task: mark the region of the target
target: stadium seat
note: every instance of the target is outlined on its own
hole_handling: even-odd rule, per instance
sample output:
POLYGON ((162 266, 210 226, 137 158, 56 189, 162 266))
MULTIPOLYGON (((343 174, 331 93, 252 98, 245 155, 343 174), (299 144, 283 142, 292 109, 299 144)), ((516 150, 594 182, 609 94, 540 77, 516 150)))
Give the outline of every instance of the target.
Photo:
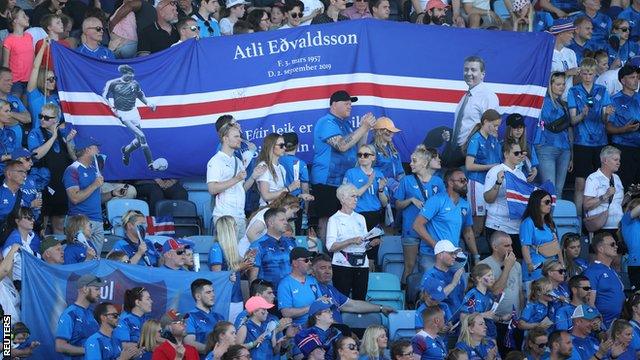
POLYGON ((308 246, 307 241, 307 237, 303 235, 299 236, 295 236, 296 244, 297 247, 302 247, 306 249, 308 246))
MULTIPOLYGON (((122 237, 111 234, 106 234, 102 249, 102 254, 108 254, 111 250, 116 242, 121 239, 122 239, 122 237)), ((61 239, 59 235, 54 235, 56 238, 56 240, 64 240, 66 236, 62 235, 61 239)))
POLYGON ((381 305, 389 306, 395 309, 404 309, 405 298, 404 293, 401 289, 399 277, 393 274, 385 273, 369 273, 368 291, 366 297, 367 301, 381 305))
POLYGON ((553 213, 553 219, 556 226, 558 236, 560 240, 564 234, 570 232, 581 233, 581 219, 576 214, 576 207, 573 202, 566 200, 558 199, 553 213))
POLYGON ((373 313, 359 314, 346 312, 342 312, 343 323, 353 329, 365 329, 370 326, 375 325, 382 325, 382 318, 380 313, 373 313))
POLYGON ((382 272, 392 274, 400 278, 401 278, 404 271, 404 257, 399 254, 387 254, 384 259, 381 265, 382 272))
POLYGON ((407 283, 407 293, 406 291, 407 302, 411 304, 415 304, 419 297, 421 289, 423 273, 413 273, 408 276, 406 281, 407 283))
POLYGON ((207 185, 204 179, 191 179, 193 180, 183 182, 183 187, 188 191, 188 199, 196 205, 198 214, 201 219, 203 219, 203 224, 207 234, 213 234, 212 214, 213 206, 213 197, 209 194, 207 185))
POLYGON ((395 341, 403 339, 409 339, 413 337, 416 333, 415 326, 415 310, 401 310, 397 312, 389 314, 389 337, 391 341, 395 341))
POLYGON ((176 237, 187 237, 202 234, 202 221, 198 215, 196 206, 193 202, 186 200, 161 200, 156 203, 155 212, 157 216, 172 216, 174 220, 176 231, 176 237))
POLYGON ((378 252, 377 264, 383 264, 385 256, 391 254, 402 255, 403 254, 403 250, 400 236, 383 236, 378 252))
POLYGON ((369 274, 368 289, 370 291, 386 291, 401 290, 399 277, 392 274, 374 272, 369 274))
POLYGON ((134 199, 112 199, 106 203, 107 213, 107 217, 113 228, 112 229, 113 234, 119 236, 124 236, 124 232, 122 226, 122 217, 128 210, 139 210, 144 216, 149 216, 149 206, 145 201, 134 199))
POLYGON ((214 241, 214 237, 209 235, 200 235, 196 236, 190 236, 185 239, 191 241, 195 244, 193 249, 194 253, 205 254, 208 256, 209 252, 214 241))

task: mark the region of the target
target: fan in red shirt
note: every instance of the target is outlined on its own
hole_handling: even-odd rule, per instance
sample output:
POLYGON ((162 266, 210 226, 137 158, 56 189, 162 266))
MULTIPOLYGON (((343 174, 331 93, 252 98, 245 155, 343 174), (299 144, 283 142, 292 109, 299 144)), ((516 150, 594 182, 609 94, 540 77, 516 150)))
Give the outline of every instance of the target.
POLYGON ((183 343, 183 340, 186 335, 186 327, 184 321, 188 316, 188 314, 182 315, 172 309, 162 316, 161 321, 163 332, 163 337, 167 339, 153 351, 152 360, 172 360, 176 359, 191 360, 199 360, 199 356, 195 347, 183 343))

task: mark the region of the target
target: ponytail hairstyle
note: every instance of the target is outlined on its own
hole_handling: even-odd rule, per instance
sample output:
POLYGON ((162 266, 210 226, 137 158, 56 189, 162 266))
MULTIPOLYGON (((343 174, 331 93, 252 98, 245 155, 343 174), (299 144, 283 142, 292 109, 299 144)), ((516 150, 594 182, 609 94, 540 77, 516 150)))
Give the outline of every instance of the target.
POLYGON ((493 109, 488 109, 483 113, 479 123, 474 126, 465 142, 461 148, 462 152, 466 154, 469 142, 472 136, 482 128, 486 122, 495 121, 501 119, 501 115, 497 111, 493 109))

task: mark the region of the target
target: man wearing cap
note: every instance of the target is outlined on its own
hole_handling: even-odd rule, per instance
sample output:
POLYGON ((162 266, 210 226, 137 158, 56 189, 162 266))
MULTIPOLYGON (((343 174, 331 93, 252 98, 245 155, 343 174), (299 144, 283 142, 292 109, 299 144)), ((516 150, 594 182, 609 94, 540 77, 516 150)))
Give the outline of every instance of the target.
POLYGON ((468 89, 458 104, 455 111, 452 134, 443 134, 443 137, 449 142, 443 154, 443 160, 445 164, 450 167, 457 167, 464 165, 464 155, 461 151, 461 147, 465 144, 474 126, 479 123, 483 113, 489 109, 499 110, 499 103, 497 95, 483 82, 486 74, 484 60, 477 56, 469 56, 464 60, 463 71, 463 77, 468 89))
POLYGON ((321 239, 325 238, 328 218, 336 212, 339 207, 336 195, 336 190, 343 182, 343 178, 347 170, 353 167, 356 162, 357 145, 361 145, 366 143, 369 130, 375 125, 376 119, 371 113, 365 114, 361 119, 360 125, 355 131, 350 121, 352 103, 357 101, 358 97, 351 97, 348 92, 341 90, 335 92, 331 95, 329 113, 322 117, 315 123, 313 138, 314 156, 311 171, 311 183, 315 200, 311 203, 314 215, 318 220, 318 234, 321 239))
POLYGON ((617 250, 617 243, 613 236, 606 232, 596 234, 593 239, 591 245, 596 254, 595 260, 584 270, 583 275, 589 278, 593 293, 590 295, 595 297, 595 306, 599 312, 603 315, 605 325, 608 329, 613 320, 619 318, 625 298, 623 283, 618 274, 611 266, 612 260, 618 257, 617 250))
POLYGON ((173 24, 177 22, 178 18, 177 5, 177 1, 173 0, 155 0, 154 5, 156 12, 156 21, 152 24, 143 29, 140 35, 138 46, 138 56, 142 56, 151 54, 168 48, 174 43, 178 41, 179 37, 177 30, 173 24))
POLYGON ((440 337, 440 333, 444 332, 446 326, 444 317, 444 313, 440 307, 436 306, 428 306, 422 314, 423 326, 419 332, 413 337, 411 341, 414 353, 422 359, 429 360, 435 360, 444 359, 448 351, 447 346, 444 339, 440 337))
POLYGON ((595 299, 591 291, 591 287, 589 279, 583 275, 577 275, 570 278, 568 282, 569 292, 570 290, 570 302, 563 305, 555 311, 554 318, 553 318, 556 330, 571 330, 572 326, 572 320, 571 318, 576 308, 581 305, 586 305, 593 306, 595 299))
POLYGON ((67 360, 84 358, 85 351, 83 346, 88 337, 98 331, 99 326, 93 315, 89 307, 98 301, 100 294, 100 287, 105 285, 105 282, 96 276, 89 274, 84 274, 77 281, 77 297, 75 302, 67 307, 62 313, 59 319, 55 336, 55 351, 61 354, 63 358, 67 360))
POLYGON ((390 13, 390 7, 389 0, 369 0, 368 5, 369 5, 369 9, 374 19, 383 20, 388 20, 390 13))
POLYGON ((308 315, 309 317, 307 323, 309 326, 303 329, 296 334, 294 338, 295 343, 300 349, 304 339, 311 335, 316 335, 325 350, 327 359, 333 359, 333 345, 334 341, 342 336, 341 331, 331 326, 335 322, 333 318, 333 312, 335 305, 324 298, 320 298, 312 303, 309 307, 308 315))
POLYGON ((220 4, 218 0, 202 0, 197 11, 191 16, 196 22, 200 29, 199 37, 204 38, 217 36, 221 36, 220 26, 215 16, 218 12, 220 8, 220 4))
POLYGON ((289 253, 289 258, 291 266, 291 273, 283 278, 279 283, 277 291, 278 306, 283 316, 288 317, 293 319, 295 324, 301 325, 306 322, 308 315, 309 305, 322 295, 319 289, 319 286, 315 278, 308 274, 311 266, 311 260, 314 255, 305 248, 301 247, 296 247, 289 253))
POLYGON ((440 193, 430 197, 414 220, 413 228, 421 239, 419 250, 420 256, 420 269, 424 272, 431 268, 434 262, 434 248, 440 240, 447 239, 457 246, 462 234, 470 254, 474 256, 474 260, 479 261, 479 256, 472 227, 473 223, 470 205, 465 198, 467 193, 467 180, 463 172, 458 169, 447 170, 444 176, 444 181, 446 185, 446 192, 440 193))
POLYGON ((240 153, 243 145, 240 127, 231 115, 222 115, 216 122, 216 129, 221 146, 218 152, 207 162, 207 174, 206 179, 209 193, 215 197, 215 204, 213 210, 213 222, 215 223, 220 216, 228 215, 233 217, 236 223, 237 235, 238 240, 245 235, 246 229, 245 204, 246 199, 245 194, 253 185, 256 179, 266 171, 266 166, 258 166, 252 171, 251 175, 247 176, 248 171, 247 167, 251 164, 248 160, 246 165, 242 158, 246 152, 249 160, 255 151, 248 148, 240 153))
POLYGON ((575 30, 574 38, 567 48, 573 50, 576 55, 577 63, 581 62, 584 56, 584 51, 592 51, 597 49, 592 46, 590 41, 592 37, 593 31, 593 24, 591 20, 585 16, 576 18, 574 22, 575 30))
POLYGON ((182 270, 185 263, 184 255, 185 251, 185 245, 174 239, 167 239, 162 246, 163 262, 162 268, 173 270, 182 270))
POLYGON ((4 169, 4 182, 2 186, 0 186, 0 222, 4 222, 10 213, 22 205, 22 197, 23 195, 19 188, 24 184, 27 176, 27 172, 19 161, 15 161, 11 160, 11 161, 6 162, 6 166, 4 169))
POLYGON ((41 191, 48 183, 50 176, 43 177, 39 172, 35 171, 31 172, 33 164, 32 154, 26 149, 20 147, 13 151, 12 155, 12 160, 19 161, 22 165, 27 174, 25 181, 20 188, 22 195, 22 206, 31 208, 36 220, 40 218, 42 203, 42 196, 41 191))
POLYGON ((206 351, 207 336, 214 328, 217 323, 224 320, 223 316, 213 311, 213 307, 215 303, 215 294, 211 281, 201 278, 193 281, 190 286, 192 296, 196 304, 196 308, 188 313, 188 317, 186 320, 186 335, 184 342, 195 347, 201 355, 206 355, 206 351))
POLYGON ((64 252, 62 246, 62 242, 57 240, 54 235, 48 235, 44 237, 44 240, 40 244, 40 253, 44 262, 48 264, 56 265, 60 265, 64 264, 64 252))
POLYGON ((67 193, 69 208, 68 215, 84 215, 88 217, 90 222, 92 234, 89 240, 92 242, 97 254, 101 253, 104 241, 100 188, 104 183, 104 178, 95 167, 95 157, 99 152, 98 144, 95 139, 88 137, 76 137, 75 141, 76 145, 77 160, 69 166, 68 166, 63 175, 63 183, 67 193))
POLYGON ((290 253, 296 246, 295 240, 284 235, 287 231, 288 225, 284 209, 270 209, 265 212, 264 219, 267 229, 267 233, 252 243, 250 248, 255 248, 257 251, 255 258, 254 265, 250 270, 249 275, 249 282, 258 278, 269 281, 273 284, 278 284, 287 274, 291 273, 290 253))
POLYGON ((81 35, 82 42, 76 51, 82 54, 98 59, 115 59, 114 53, 108 48, 101 45, 104 32, 108 30, 103 25, 102 21, 95 17, 87 17, 82 23, 82 37, 81 35))
POLYGON ((571 331, 573 348, 581 360, 593 360, 604 359, 612 345, 612 340, 608 340, 601 344, 597 338, 591 334, 594 330, 594 323, 597 324, 601 315, 598 310, 587 305, 579 305, 574 311, 572 315, 573 327, 571 331))
MULTIPOLYGON (((426 7, 426 14, 423 14, 424 18, 422 20, 423 24, 438 25, 452 25, 447 23, 446 22, 446 13, 449 6, 441 0, 428 0, 426 7)), ((420 15, 418 15, 416 22, 420 21, 420 15)))
POLYGON ((556 19, 551 27, 549 27, 548 32, 555 36, 555 43, 552 61, 551 72, 565 72, 566 76, 566 85, 565 92, 562 97, 566 100, 569 88, 573 87, 574 81, 574 76, 578 74, 579 70, 576 53, 568 47, 573 39, 575 27, 570 19, 563 18, 559 19, 556 19))
POLYGON ((166 340, 159 345, 153 352, 153 360, 172 360, 176 359, 191 360, 198 360, 199 356, 196 348, 183 342, 186 335, 186 331, 185 320, 190 316, 187 314, 183 315, 179 313, 175 309, 171 309, 161 317, 161 321, 162 335, 166 340))
MULTIPOLYGON (((500 302, 498 307, 495 312, 497 318, 504 318, 512 313, 513 309, 519 314, 525 303, 522 278, 522 271, 521 264, 518 262, 514 253, 511 237, 506 233, 502 231, 496 231, 490 236, 489 243, 492 250, 492 255, 479 262, 490 266, 495 279, 494 283, 490 290, 494 294, 504 294, 504 298, 500 302)), ((508 323, 496 321, 497 339, 503 339, 508 330, 508 323)), ((522 340, 522 331, 519 329, 514 329, 515 341, 515 348, 519 350, 522 340)), ((509 352, 502 341, 498 341, 497 343, 500 354, 505 354, 509 352)))
POLYGON ((312 259, 312 273, 319 285, 320 295, 328 298, 334 305, 333 318, 336 323, 342 323, 341 311, 355 313, 382 313, 386 315, 396 311, 393 308, 375 304, 361 300, 355 300, 345 295, 332 285, 333 274, 332 259, 326 254, 319 254, 312 259))
POLYGON ((618 71, 618 79, 622 85, 622 90, 611 98, 611 102, 614 109, 614 113, 610 116, 606 125, 607 133, 612 135, 611 140, 616 147, 621 150, 620 167, 618 173, 623 185, 637 184, 640 180, 640 168, 636 165, 640 163, 640 116, 640 102, 637 97, 638 79, 638 73, 640 69, 631 65, 627 64, 618 71))
MULTIPOLYGON (((434 266, 426 271, 422 279, 422 290, 430 289, 436 284, 441 288, 446 297, 442 302, 446 303, 449 307, 455 319, 456 317, 464 296, 465 282, 461 279, 464 272, 464 266, 455 271, 452 268, 456 262, 456 258, 461 249, 453 245, 452 241, 446 240, 441 240, 436 243, 434 250, 436 260, 434 266)), ((429 291, 430 294, 434 291, 429 291)))
POLYGON ((143 351, 136 346, 127 347, 123 350, 120 344, 116 339, 112 338, 112 333, 118 322, 119 313, 114 305, 109 302, 104 302, 97 305, 94 311, 94 317, 99 325, 99 330, 88 338, 84 345, 85 355, 85 359, 116 359, 123 360, 132 359, 142 355, 143 351))

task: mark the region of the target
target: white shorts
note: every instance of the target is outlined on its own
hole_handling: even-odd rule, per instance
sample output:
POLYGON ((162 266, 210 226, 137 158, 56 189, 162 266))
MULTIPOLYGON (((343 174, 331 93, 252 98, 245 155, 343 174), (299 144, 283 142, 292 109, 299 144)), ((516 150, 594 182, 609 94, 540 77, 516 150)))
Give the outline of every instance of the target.
POLYGON ((125 111, 117 110, 117 115, 121 120, 126 121, 133 123, 133 125, 138 126, 140 125, 140 115, 138 110, 135 106, 134 108, 128 111, 125 111))
POLYGON ((472 210, 473 216, 486 216, 486 204, 484 198, 484 185, 480 183, 473 180, 469 180, 468 187, 468 197, 470 205, 472 210))

